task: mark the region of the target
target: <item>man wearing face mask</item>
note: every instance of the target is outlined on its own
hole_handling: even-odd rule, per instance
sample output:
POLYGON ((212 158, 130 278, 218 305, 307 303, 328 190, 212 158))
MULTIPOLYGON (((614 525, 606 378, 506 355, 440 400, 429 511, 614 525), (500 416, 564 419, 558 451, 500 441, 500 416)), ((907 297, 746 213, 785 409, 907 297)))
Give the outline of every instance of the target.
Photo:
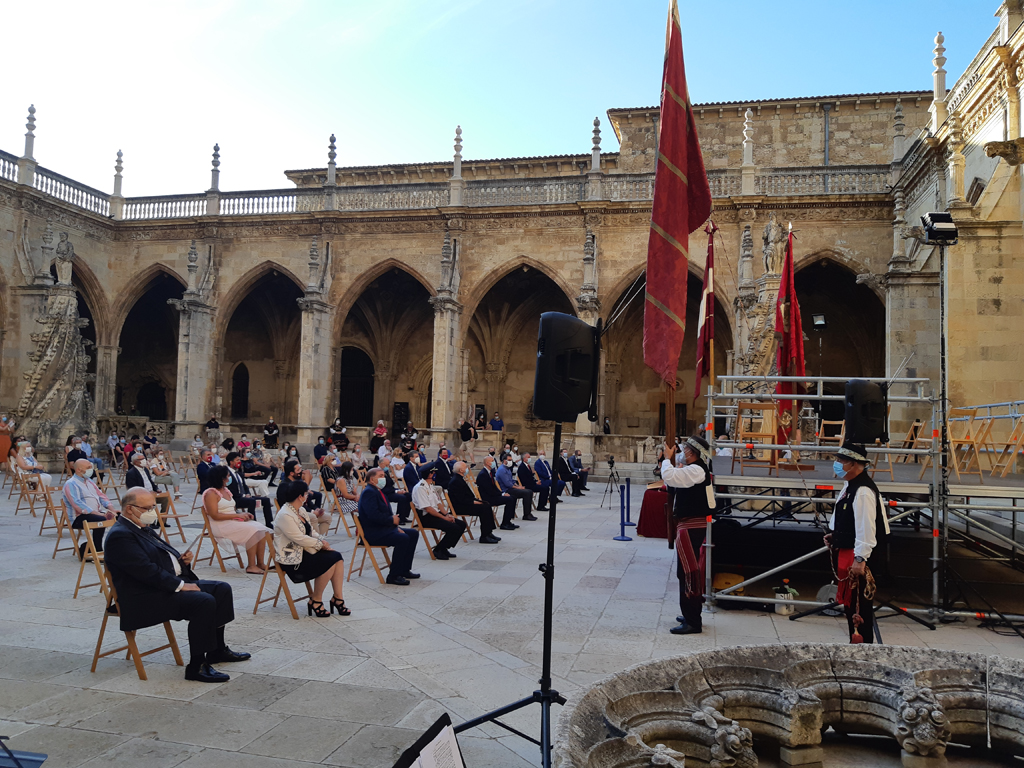
POLYGON ((267 527, 272 529, 274 520, 271 501, 270 497, 259 495, 249 487, 242 473, 242 460, 238 453, 232 452, 225 457, 230 473, 230 477, 227 488, 232 495, 237 508, 252 514, 255 519, 255 511, 257 504, 261 505, 267 527))
POLYGON ((572 470, 568 462, 568 453, 564 448, 556 459, 555 468, 555 473, 563 482, 563 488, 565 483, 571 483, 573 497, 580 497, 584 495, 582 492, 582 480, 579 475, 572 470))
POLYGON ((435 481, 435 486, 445 490, 448 486, 452 477, 452 466, 450 460, 450 455, 447 448, 442 448, 437 460, 423 466, 420 470, 421 478, 427 470, 436 470, 435 481))
MULTIPOLYGON (((75 474, 64 484, 63 494, 66 507, 73 518, 72 527, 80 530, 86 521, 95 523, 113 519, 119 511, 110 501, 91 478, 94 474, 94 466, 86 459, 77 459, 72 465, 75 474)), ((103 550, 104 529, 98 529, 93 532, 93 541, 98 552, 103 550)), ((84 551, 85 543, 79 545, 80 554, 84 551)))
POLYGON ((264 438, 264 443, 266 448, 277 448, 280 431, 272 416, 268 421, 263 430, 264 438))
POLYGON ((325 437, 320 437, 317 444, 314 448, 314 458, 318 465, 321 465, 325 456, 327 455, 328 451, 325 437))
POLYGON ((675 489, 672 515, 675 526, 676 575, 679 582, 679 602, 681 615, 676 618, 680 624, 669 631, 676 635, 698 634, 702 632, 702 608, 704 588, 704 554, 703 549, 707 517, 711 515, 716 506, 712 481, 711 457, 708 443, 701 436, 688 437, 682 445, 684 466, 675 466, 676 444, 666 444, 661 469, 661 476, 666 485, 675 489))
POLYGON ((152 493, 138 487, 125 493, 122 516, 109 532, 105 560, 118 596, 121 631, 132 631, 159 624, 166 620, 188 621, 190 660, 185 669, 185 679, 202 682, 228 682, 229 676, 216 670, 212 664, 248 660, 251 654, 234 652, 225 643, 224 628, 234 617, 231 586, 223 582, 198 580, 190 567, 192 552, 181 555, 172 547, 161 540, 151 527, 156 521, 156 501, 152 493))
MULTIPOLYGON (((287 495, 284 490, 290 482, 302 481, 308 486, 312 479, 312 474, 308 471, 303 469, 297 459, 290 458, 284 463, 283 478, 276 493, 277 500, 282 506, 286 501, 287 495)), ((302 507, 319 518, 323 518, 323 496, 322 492, 306 491, 307 500, 302 507)), ((327 518, 331 518, 328 513, 327 518)))
POLYGON ((207 480, 207 475, 210 469, 214 466, 213 459, 213 454, 211 450, 205 448, 200 451, 200 460, 196 467, 196 473, 200 494, 206 491, 209 487, 207 480))
POLYGON ((833 466, 834 473, 845 482, 836 501, 825 542, 830 549, 839 580, 837 601, 845 606, 851 643, 858 634, 861 639, 855 642, 874 643, 874 620, 872 599, 864 593, 869 583, 871 558, 881 542, 889 533, 888 520, 884 512, 884 504, 877 487, 867 472, 869 461, 864 446, 847 440, 838 451, 833 466), (854 615, 858 615, 863 623, 855 624, 854 615))
POLYGON ((503 530, 513 530, 520 527, 512 522, 517 501, 516 497, 508 493, 503 493, 495 481, 495 459, 493 455, 489 455, 484 460, 484 467, 478 474, 476 484, 482 500, 491 507, 504 506, 502 521, 499 527, 503 530))
POLYGON ((503 494, 507 494, 516 499, 523 499, 523 521, 532 521, 537 519, 532 513, 532 493, 524 488, 517 482, 514 472, 514 462, 511 457, 506 459, 496 471, 495 478, 498 485, 503 494))
POLYGON ((531 456, 527 451, 516 464, 515 469, 519 485, 531 493, 531 501, 532 499, 532 494, 542 490, 539 481, 539 477, 534 473, 534 469, 530 463, 531 456))
POLYGON ((366 486, 359 498, 358 507, 359 521, 368 543, 372 545, 393 547, 390 570, 386 580, 388 584, 405 586, 409 584, 411 579, 418 579, 420 574, 410 571, 419 537, 418 530, 399 528, 399 516, 392 513, 391 506, 384 493, 386 482, 385 471, 380 468, 373 468, 368 473, 366 486))
MULTIPOLYGON (((125 489, 140 487, 155 494, 153 477, 149 470, 149 462, 142 453, 135 453, 130 456, 132 466, 125 475, 125 489)), ((166 515, 168 507, 167 497, 158 499, 161 514, 166 515)))
POLYGON ((475 497, 466 480, 469 465, 461 461, 454 464, 454 474, 447 490, 454 512, 461 516, 479 516, 481 534, 478 539, 479 543, 488 544, 493 544, 501 541, 500 537, 494 535, 495 520, 491 505, 475 497))
POLYGON ((379 464, 379 468, 383 470, 385 484, 383 488, 383 493, 388 502, 396 504, 398 516, 401 523, 406 524, 410 523, 411 497, 411 488, 404 492, 399 491, 392 477, 390 468, 391 462, 390 457, 384 457, 379 464))
POLYGON ((559 495, 566 484, 562 480, 553 478, 551 467, 547 461, 545 451, 541 449, 534 464, 534 471, 536 472, 540 487, 540 496, 537 509, 540 511, 548 511, 548 503, 552 486, 556 484, 555 496, 559 495))
POLYGON ((426 468, 419 483, 412 489, 412 500, 422 526, 443 531, 444 535, 433 549, 434 556, 439 560, 446 560, 457 557, 452 550, 458 543, 466 529, 466 523, 441 507, 434 482, 436 470, 432 468, 426 468))

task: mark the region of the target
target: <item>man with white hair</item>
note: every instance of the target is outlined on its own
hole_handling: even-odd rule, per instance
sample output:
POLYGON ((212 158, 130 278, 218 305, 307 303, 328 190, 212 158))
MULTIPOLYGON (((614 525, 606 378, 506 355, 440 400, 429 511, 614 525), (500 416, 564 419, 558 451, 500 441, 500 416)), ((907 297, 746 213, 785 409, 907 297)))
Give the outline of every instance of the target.
MULTIPOLYGON (((156 495, 154 480, 149 468, 149 463, 143 453, 134 453, 131 457, 132 468, 125 474, 125 489, 140 487, 156 495)), ((168 499, 166 494, 157 498, 160 508, 160 514, 167 515, 168 499)))
POLYGON ((390 456, 392 453, 392 449, 391 444, 389 439, 385 439, 383 443, 380 447, 377 452, 378 458, 380 460, 390 456))
MULTIPOLYGON (((95 471, 91 461, 83 458, 75 461, 72 466, 75 474, 64 484, 63 493, 66 506, 72 517, 72 528, 81 530, 85 522, 100 522, 113 519, 119 510, 110 501, 91 478, 95 471)), ((97 551, 102 551, 104 529, 93 530, 93 539, 97 551)), ((79 546, 80 555, 84 550, 85 544, 79 546)))

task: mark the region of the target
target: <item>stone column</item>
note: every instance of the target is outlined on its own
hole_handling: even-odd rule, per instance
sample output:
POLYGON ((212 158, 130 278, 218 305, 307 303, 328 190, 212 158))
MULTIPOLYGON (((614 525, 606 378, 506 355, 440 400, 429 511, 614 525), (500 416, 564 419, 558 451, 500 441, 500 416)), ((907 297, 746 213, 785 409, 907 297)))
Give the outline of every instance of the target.
MULTIPOLYGON (((115 409, 116 379, 118 356, 121 350, 117 345, 102 345, 96 347, 95 353, 97 357, 96 376, 96 409, 97 415, 104 416, 113 414, 115 409)), ((179 356, 179 390, 178 397, 180 398, 181 377, 180 372, 180 353, 179 356)))
POLYGON ((755 184, 756 168, 753 157, 753 111, 748 108, 745 113, 743 133, 743 157, 741 171, 741 194, 745 196, 755 194, 755 184))
POLYGON ((331 335, 333 324, 333 307, 323 300, 323 295, 318 292, 307 291, 306 296, 297 300, 303 312, 299 360, 298 391, 298 431, 297 442, 301 445, 312 445, 333 417, 328 411, 330 401, 332 356, 331 351, 331 335))
POLYGON ((452 431, 459 417, 465 418, 466 414, 460 412, 461 396, 461 357, 459 345, 462 305, 450 296, 438 295, 430 299, 434 312, 431 429, 435 434, 438 430, 452 431))
POLYGON ((949 155, 948 160, 948 167, 949 185, 947 191, 947 207, 955 207, 964 203, 966 195, 965 188, 965 173, 966 161, 962 152, 964 145, 959 117, 955 112, 949 119, 951 126, 950 136, 948 144, 949 155))
MULTIPOLYGON (((584 245, 583 268, 583 281, 580 294, 576 299, 578 316, 581 320, 593 326, 598 323, 601 304, 598 296, 597 239, 593 229, 602 223, 601 215, 593 211, 585 216, 586 231, 584 245)), ((582 451, 584 464, 593 465, 594 435, 599 428, 598 423, 589 422, 588 413, 584 412, 578 415, 575 426, 576 438, 576 448, 582 451)))
POLYGON ((374 377, 374 412, 373 419, 375 424, 377 419, 383 419, 390 431, 391 425, 395 384, 397 372, 392 370, 390 360, 376 361, 374 377))

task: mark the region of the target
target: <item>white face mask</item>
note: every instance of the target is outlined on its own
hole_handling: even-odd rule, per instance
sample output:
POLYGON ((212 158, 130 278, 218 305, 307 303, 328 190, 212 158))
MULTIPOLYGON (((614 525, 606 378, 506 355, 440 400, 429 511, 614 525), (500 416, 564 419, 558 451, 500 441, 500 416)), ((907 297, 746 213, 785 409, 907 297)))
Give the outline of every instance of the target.
POLYGON ((290 455, 294 457, 297 456, 297 451, 293 450, 294 451, 291 451, 290 455))
POLYGON ((377 478, 376 482, 377 488, 383 489, 386 485, 386 478, 382 476, 377 478))
POLYGON ((539 459, 543 460, 545 459, 545 455, 544 453, 540 453, 539 455, 539 459))
POLYGON ((510 460, 509 460, 505 462, 505 466, 510 468, 513 466, 513 462, 510 460))
POLYGON ((141 524, 144 526, 152 526, 158 522, 158 513, 155 508, 142 512, 139 519, 141 524))
POLYGON ((93 477, 93 476, 95 472, 94 467, 90 467, 84 472, 84 476, 89 478, 93 477))

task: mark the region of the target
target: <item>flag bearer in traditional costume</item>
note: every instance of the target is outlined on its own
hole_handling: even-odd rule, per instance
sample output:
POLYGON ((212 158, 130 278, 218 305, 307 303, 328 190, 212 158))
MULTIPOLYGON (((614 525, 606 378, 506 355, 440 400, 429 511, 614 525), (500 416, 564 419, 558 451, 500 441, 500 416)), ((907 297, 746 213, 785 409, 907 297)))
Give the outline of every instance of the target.
POLYGON ((677 555, 676 572, 679 583, 679 602, 681 615, 677 617, 679 625, 669 630, 674 634, 681 635, 702 633, 701 611, 703 602, 705 557, 703 547, 705 537, 707 516, 713 513, 715 504, 709 444, 702 438, 694 436, 686 439, 681 446, 684 462, 682 466, 675 466, 676 446, 667 444, 661 470, 661 476, 666 485, 674 489, 673 520, 675 524, 675 550, 677 555))
POLYGON ((838 451, 833 467, 836 475, 845 481, 838 498, 825 540, 830 549, 838 582, 837 601, 846 607, 851 643, 874 643, 874 628, 873 601, 875 585, 870 566, 872 556, 889 532, 888 520, 884 512, 884 505, 877 487, 867 472, 868 458, 864 446, 847 440, 838 451))

